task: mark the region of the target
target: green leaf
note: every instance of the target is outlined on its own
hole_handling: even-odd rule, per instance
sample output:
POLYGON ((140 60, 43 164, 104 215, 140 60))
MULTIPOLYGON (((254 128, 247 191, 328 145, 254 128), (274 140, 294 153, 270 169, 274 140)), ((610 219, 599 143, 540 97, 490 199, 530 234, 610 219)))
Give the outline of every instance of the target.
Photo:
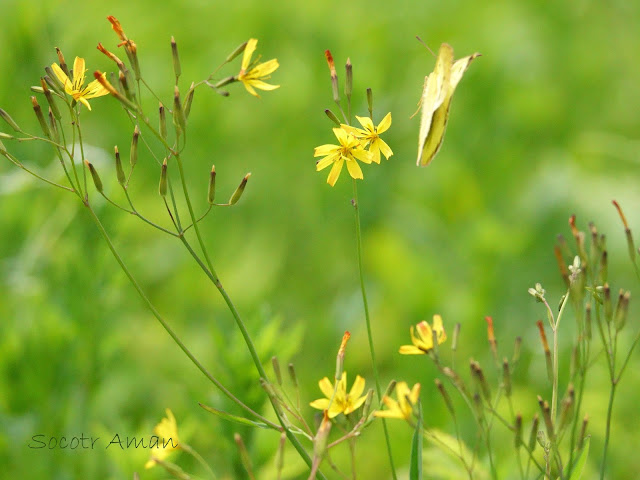
POLYGON ((590 441, 590 437, 587 437, 583 448, 576 462, 575 467, 573 471, 569 480, 580 480, 582 476, 583 470, 586 463, 588 457, 590 441))
POLYGON ((246 418, 234 415, 227 412, 221 411, 203 404, 199 403, 200 406, 207 411, 224 419, 230 421, 241 424, 242 425, 267 429, 273 429, 273 427, 262 422, 253 421, 246 418))
POLYGON ((423 444, 422 421, 422 410, 421 403, 418 401, 418 417, 412 443, 410 462, 410 472, 409 476, 410 480, 422 480, 422 458, 423 444))

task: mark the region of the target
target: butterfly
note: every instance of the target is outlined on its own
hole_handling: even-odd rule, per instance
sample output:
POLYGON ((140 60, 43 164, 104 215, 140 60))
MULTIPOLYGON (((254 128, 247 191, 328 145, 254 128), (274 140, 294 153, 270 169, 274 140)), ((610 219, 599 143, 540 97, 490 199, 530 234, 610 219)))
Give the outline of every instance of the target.
POLYGON ((434 71, 429 75, 425 77, 422 96, 420 102, 422 112, 420 126, 417 166, 427 166, 433 159, 439 150, 442 143, 448 119, 451 100, 456 87, 471 62, 481 54, 475 53, 454 62, 453 49, 450 45, 443 43, 439 50, 434 71))

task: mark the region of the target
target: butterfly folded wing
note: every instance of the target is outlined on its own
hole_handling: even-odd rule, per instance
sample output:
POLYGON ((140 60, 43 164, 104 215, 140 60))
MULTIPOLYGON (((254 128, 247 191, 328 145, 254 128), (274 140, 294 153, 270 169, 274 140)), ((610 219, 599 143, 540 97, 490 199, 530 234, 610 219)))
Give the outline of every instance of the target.
POLYGON ((453 62, 453 50, 448 44, 443 43, 439 51, 434 70, 431 74, 426 77, 421 102, 422 112, 420 126, 419 143, 417 165, 426 165, 423 152, 431 127, 434 114, 446 99, 447 93, 447 86, 450 82, 451 70, 453 62))
MULTIPOLYGON (((471 62, 481 54, 476 53, 475 54, 465 57, 456 61, 451 65, 447 76, 447 80, 443 87, 443 96, 442 100, 429 116, 429 124, 424 131, 422 122, 420 132, 419 141, 418 166, 427 166, 433 159, 439 150, 443 140, 447 124, 452 97, 457 85, 471 62)), ((445 45, 450 49, 452 59, 453 55, 453 51, 448 45, 443 44, 442 50, 445 45)))

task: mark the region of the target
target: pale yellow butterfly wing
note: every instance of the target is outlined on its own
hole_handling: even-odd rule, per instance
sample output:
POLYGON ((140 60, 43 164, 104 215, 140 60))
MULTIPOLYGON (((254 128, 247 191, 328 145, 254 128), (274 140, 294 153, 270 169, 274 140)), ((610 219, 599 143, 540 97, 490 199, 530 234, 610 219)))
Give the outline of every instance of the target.
POLYGON ((421 101, 422 112, 420 126, 418 155, 417 164, 421 166, 424 147, 431 127, 433 116, 436 111, 442 104, 446 97, 453 61, 453 49, 447 44, 442 44, 439 51, 434 70, 430 75, 426 76, 421 101))
MULTIPOLYGON (((446 77, 446 82, 442 88, 442 92, 437 92, 442 96, 442 100, 437 102, 437 106, 432 111, 426 115, 424 109, 420 128, 417 166, 426 166, 430 163, 437 153, 442 143, 447 124, 452 96, 459 82, 472 60, 481 55, 476 53, 453 62, 453 49, 448 45, 444 43, 441 47, 436 64, 436 69, 428 78, 434 76, 438 67, 438 62, 443 54, 443 50, 447 51, 445 61, 451 60, 446 77)), ((423 110, 426 99, 429 80, 425 85, 425 90, 423 94, 423 110)), ((440 100, 439 96, 436 100, 440 100)))

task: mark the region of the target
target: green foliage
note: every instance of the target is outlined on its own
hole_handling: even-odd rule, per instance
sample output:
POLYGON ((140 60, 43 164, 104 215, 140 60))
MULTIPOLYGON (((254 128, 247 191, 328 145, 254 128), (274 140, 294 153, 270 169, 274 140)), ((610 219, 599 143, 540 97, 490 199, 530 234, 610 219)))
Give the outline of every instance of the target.
MULTIPOLYGON (((513 380, 520 399, 549 393, 534 322, 540 314, 525 290, 540 280, 558 301, 562 287, 551 256, 552 235, 566 231, 566 217, 575 211, 581 221, 596 220, 609 235, 610 250, 624 252, 624 240, 608 201, 614 196, 625 206, 638 205, 636 147, 640 75, 637 68, 639 6, 631 2, 565 4, 444 2, 398 5, 391 2, 358 2, 339 6, 330 2, 226 3, 115 1, 94 10, 74 0, 46 2, 6 0, 0 20, 0 105, 31 132, 39 128, 29 103, 27 85, 38 85, 43 66, 53 63, 57 45, 69 56, 84 55, 90 68, 109 65, 94 46, 112 35, 104 16, 114 14, 127 26, 147 60, 142 66, 168 99, 173 72, 169 37, 174 34, 181 51, 182 79, 200 78, 240 42, 255 36, 282 65, 273 79, 283 87, 257 102, 236 84, 229 99, 198 91, 189 119, 188 176, 201 207, 207 206, 207 183, 212 162, 220 172, 215 189, 226 199, 249 170, 253 174, 240 202, 232 209, 220 209, 202 225, 226 286, 249 323, 264 365, 273 354, 295 362, 305 402, 317 396, 317 380, 333 369, 335 345, 346 328, 354 334, 347 355, 347 369, 372 379, 358 290, 348 181, 331 190, 314 170, 313 147, 329 140, 329 124, 321 112, 331 97, 323 51, 330 47, 339 58, 351 56, 354 66, 354 101, 365 107, 364 86, 374 88, 376 122, 385 111, 394 111, 394 124, 388 136, 395 155, 378 170, 367 170, 360 192, 365 265, 380 369, 384 379, 401 378, 430 385, 434 368, 397 355, 397 346, 408 342, 408 326, 440 312, 447 323, 463 323, 458 358, 477 357, 486 313, 495 317, 498 345, 510 345, 516 335, 525 337, 522 360, 513 380), (435 162, 425 171, 414 170, 418 119, 409 120, 433 60, 412 38, 417 33, 433 48, 447 40, 461 56, 477 51, 484 54, 465 75, 452 106, 446 141, 435 162), (262 314, 266 304, 278 315, 262 314), (344 29, 344 17, 356 19, 344 29)), ((64 195, 31 180, 7 162, 0 162, 0 313, 0 469, 7 478, 127 478, 147 460, 146 452, 33 451, 27 447, 32 435, 148 433, 169 405, 197 447, 220 470, 241 476, 232 436, 237 426, 218 420, 197 407, 197 401, 222 409, 230 405, 185 358, 149 314, 106 249, 87 214, 64 195)), ((253 408, 265 409, 264 396, 226 307, 178 244, 97 201, 96 209, 114 236, 117 246, 155 303, 206 366, 234 390, 245 392, 253 408)), ((113 102, 95 103, 92 115, 83 115, 89 158, 100 174, 106 193, 118 191, 111 149, 119 144, 126 159, 132 128, 113 102)), ((638 368, 629 368, 615 401, 609 477, 630 479, 640 467, 636 456, 638 368)), ((157 195, 160 168, 141 152, 135 193, 142 209, 157 221, 165 217, 157 195)), ((584 409, 592 413, 594 446, 602 446, 606 408, 607 371, 596 367, 585 392, 584 409)), ((388 470, 382 437, 373 427, 361 438, 357 455, 364 479, 388 470)), ((2 143, 50 179, 60 174, 58 165, 45 145, 19 144, 4 139, 2 143)), ((435 389, 423 388, 427 424, 454 431, 435 389)), ((266 469, 277 443, 273 434, 262 444, 244 436, 254 461, 266 469)), ((411 439, 405 426, 394 428, 398 465, 408 465, 411 439)), ((633 285, 624 255, 611 256, 609 266, 620 286, 633 285)), ((187 471, 199 471, 196 462, 182 454, 179 464, 187 471)), ((570 365, 571 348, 560 344, 560 365, 570 365)), ((597 465, 601 449, 593 448, 588 462, 597 465)), ((528 419, 538 407, 524 402, 528 419)), ((149 470, 142 478, 160 478, 162 473, 149 470)), ((460 427, 473 433, 472 418, 460 427)), ((637 228, 638 219, 631 210, 630 223, 637 228)))

